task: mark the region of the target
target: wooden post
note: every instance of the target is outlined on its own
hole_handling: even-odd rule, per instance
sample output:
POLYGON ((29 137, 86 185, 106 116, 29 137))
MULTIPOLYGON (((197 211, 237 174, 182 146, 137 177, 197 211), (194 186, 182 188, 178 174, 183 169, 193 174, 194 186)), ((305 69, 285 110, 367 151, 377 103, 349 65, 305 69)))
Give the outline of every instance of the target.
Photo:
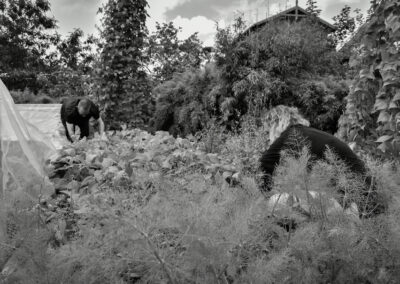
POLYGON ((298 19, 298 0, 296 0, 295 15, 295 21, 299 20, 298 19))

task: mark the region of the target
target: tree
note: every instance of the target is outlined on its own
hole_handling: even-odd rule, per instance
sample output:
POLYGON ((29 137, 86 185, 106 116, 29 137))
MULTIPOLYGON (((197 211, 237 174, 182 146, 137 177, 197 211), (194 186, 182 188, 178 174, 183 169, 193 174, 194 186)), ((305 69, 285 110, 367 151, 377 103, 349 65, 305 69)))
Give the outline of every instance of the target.
POLYGON ((187 68, 198 68, 204 56, 204 55, 202 46, 196 32, 183 41, 178 39, 178 33, 180 32, 180 28, 175 27, 172 22, 167 23, 156 23, 156 30, 149 38, 148 51, 148 55, 156 83, 157 84, 172 79, 175 72, 183 72, 187 68))
POLYGON ((318 9, 316 2, 318 1, 314 0, 307 0, 306 7, 306 11, 312 15, 318 17, 320 15, 321 11, 321 9, 318 9))
POLYGON ((52 61, 53 65, 51 71, 46 74, 41 74, 38 78, 42 85, 40 92, 53 97, 80 96, 86 96, 91 95, 91 91, 93 66, 97 57, 94 53, 94 49, 99 40, 94 37, 89 35, 85 40, 84 35, 81 29, 76 29, 65 38, 61 38, 57 47, 57 55, 52 61))
POLYGON ((97 67, 97 76, 98 96, 101 103, 104 108, 105 115, 110 122, 123 122, 130 125, 139 126, 144 125, 149 118, 150 106, 151 100, 147 75, 144 70, 144 66, 147 61, 143 51, 145 42, 148 32, 145 24, 147 16, 146 9, 148 5, 147 0, 109 0, 101 10, 103 12, 101 36, 104 41, 100 56, 99 63, 97 67))
MULTIPOLYGON (((50 4, 48 0, 0 0, 0 73, 7 73, 7 77, 11 82, 15 76, 21 79, 15 80, 20 82, 23 77, 36 77, 37 73, 48 69, 51 57, 48 51, 50 47, 55 45, 58 42, 59 36, 51 32, 56 26, 56 20, 47 15, 50 10, 50 4), (32 74, 24 74, 27 72, 32 74)), ((21 84, 26 86, 32 84, 36 84, 35 78, 31 83, 21 84)), ((14 89, 13 85, 6 82, 9 88, 14 89)))
MULTIPOLYGON (((334 26, 337 28, 333 36, 333 37, 335 44, 339 44, 342 43, 348 38, 352 35, 356 28, 356 19, 350 15, 351 11, 351 7, 347 5, 345 5, 345 6, 341 11, 339 15, 333 17, 334 22, 334 26)), ((362 15, 359 10, 355 10, 358 16, 357 15, 358 22, 362 21, 362 15), (360 17, 361 14, 361 19, 360 17)))
POLYGON ((289 25, 283 25, 279 23, 269 23, 262 29, 247 36, 242 33, 237 37, 229 28, 218 31, 216 38, 216 63, 220 71, 220 83, 208 97, 212 95, 218 106, 225 123, 240 119, 245 113, 257 117, 267 108, 281 104, 299 107, 306 114, 312 114, 309 118, 313 126, 332 132, 336 130, 336 123, 342 108, 342 100, 345 87, 340 82, 345 71, 338 61, 338 55, 327 34, 315 21, 311 20, 289 25), (333 108, 327 108, 322 104, 328 102, 333 108), (307 92, 307 96, 303 96, 303 92, 307 92), (306 109, 312 105, 314 109, 306 109), (317 79, 322 82, 318 84, 317 79))
POLYGON ((60 42, 57 47, 60 54, 60 60, 62 65, 71 69, 76 70, 80 68, 87 71, 90 65, 94 59, 94 55, 92 51, 94 45, 98 40, 92 36, 90 36, 84 41, 84 32, 80 29, 74 29, 74 31, 70 33, 68 37, 60 42))
POLYGON ((0 37, 1 55, 0 57, 2 72, 16 69, 39 68, 45 66, 45 58, 47 49, 58 40, 57 36, 49 34, 49 31, 56 28, 56 20, 46 15, 50 10, 50 3, 46 0, 39 0, 35 1, 29 0, 2 0, 0 3, 0 37))

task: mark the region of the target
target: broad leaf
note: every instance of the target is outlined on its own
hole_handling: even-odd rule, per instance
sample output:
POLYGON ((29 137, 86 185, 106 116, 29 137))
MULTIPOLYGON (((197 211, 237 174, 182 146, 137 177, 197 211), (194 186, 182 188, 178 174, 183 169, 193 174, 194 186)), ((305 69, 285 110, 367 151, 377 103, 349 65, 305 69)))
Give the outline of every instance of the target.
POLYGON ((384 153, 385 153, 391 150, 391 146, 388 142, 384 142, 377 147, 377 148, 383 152, 384 153))
POLYGON ((384 111, 381 111, 377 120, 377 122, 380 122, 385 123, 389 121, 390 119, 390 114, 387 112, 383 110, 384 111))
POLYGON ((374 105, 374 112, 382 110, 386 110, 388 108, 389 102, 388 100, 378 99, 377 99, 374 105))
POLYGON ((386 142, 394 138, 393 137, 392 135, 385 135, 380 137, 374 142, 381 143, 386 142))
POLYGON ((399 16, 392 13, 386 20, 385 23, 387 27, 387 29, 390 29, 393 34, 395 34, 399 31, 400 27, 400 18, 399 16))

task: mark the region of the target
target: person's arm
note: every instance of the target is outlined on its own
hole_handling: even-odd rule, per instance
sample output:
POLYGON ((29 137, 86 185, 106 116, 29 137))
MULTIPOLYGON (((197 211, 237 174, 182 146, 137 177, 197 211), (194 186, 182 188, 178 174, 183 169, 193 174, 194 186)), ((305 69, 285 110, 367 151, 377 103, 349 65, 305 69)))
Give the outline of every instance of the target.
POLYGON ((105 127, 104 123, 100 114, 100 110, 99 110, 98 106, 96 106, 92 101, 91 104, 91 116, 98 122, 99 126, 99 134, 101 138, 107 140, 107 138, 105 134, 105 127))
POLYGON ((70 137, 70 141, 73 142, 73 138, 71 138, 75 136, 75 126, 73 124, 67 123, 66 122, 66 126, 68 131, 68 136, 70 137))
POLYGON ((103 136, 104 134, 104 130, 105 128, 104 123, 101 117, 100 116, 98 120, 99 124, 99 132, 100 136, 103 136))
POLYGON ((61 114, 60 112, 61 120, 61 121, 64 127, 66 136, 68 140, 72 143, 73 141, 72 137, 70 136, 74 134, 74 127, 72 127, 72 125, 66 122, 66 108, 64 104, 64 102, 61 108, 61 114))
POLYGON ((101 139, 107 140, 107 137, 104 130, 105 128, 104 122, 103 121, 101 117, 100 116, 98 120, 99 126, 99 132, 101 139))

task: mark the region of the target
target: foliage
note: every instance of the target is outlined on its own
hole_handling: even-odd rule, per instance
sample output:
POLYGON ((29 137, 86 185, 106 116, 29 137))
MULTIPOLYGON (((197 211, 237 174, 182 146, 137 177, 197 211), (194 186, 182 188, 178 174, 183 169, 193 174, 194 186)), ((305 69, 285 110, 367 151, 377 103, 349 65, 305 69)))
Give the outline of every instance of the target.
MULTIPOLYGON (((310 170, 308 166, 309 153, 305 150, 295 157, 288 153, 283 157, 274 179, 274 190, 271 194, 289 192, 299 197, 299 202, 294 204, 276 204, 261 194, 254 179, 254 173, 245 173, 237 185, 227 184, 221 175, 222 168, 215 170, 205 167, 195 168, 207 160, 210 165, 228 164, 247 156, 243 153, 228 150, 215 154, 198 153, 198 147, 202 144, 188 139, 175 139, 166 133, 159 132, 154 135, 138 130, 117 132, 108 142, 96 140, 84 141, 65 147, 53 163, 58 166, 57 175, 65 175, 52 178, 66 198, 56 207, 42 207, 50 218, 58 211, 71 210, 58 222, 75 220, 78 231, 74 238, 67 238, 67 230, 56 231, 55 237, 64 241, 49 250, 47 256, 40 259, 51 265, 51 269, 36 275, 51 283, 218 283, 301 283, 394 282, 399 278, 400 264, 400 252, 398 248, 399 228, 398 223, 400 200, 398 188, 400 184, 399 172, 390 165, 369 161, 371 173, 377 180, 377 191, 387 197, 389 208, 385 214, 368 219, 362 219, 339 206, 333 210, 332 199, 338 197, 338 190, 345 190, 347 198, 356 198, 359 180, 348 172, 345 166, 332 155, 327 161, 316 163, 310 170), (181 160, 169 161, 171 168, 160 167, 166 157, 177 157, 178 152, 181 160), (320 194, 319 198, 304 198, 313 190, 320 194), (285 226, 283 222, 288 219, 295 221, 296 227, 285 226)), ((237 135, 230 145, 237 148, 245 145, 236 141, 253 141, 248 138, 249 131, 237 135)), ((31 276, 11 273, 7 279, 32 280, 31 276)), ((266 146, 247 143, 247 149, 261 149, 266 146)), ((247 162, 256 163, 259 155, 253 155, 247 162)), ((47 241, 43 239, 37 247, 42 249, 47 241)), ((254 134, 263 132, 255 129, 254 134)))
POLYGON ((86 40, 82 42, 84 35, 83 31, 80 29, 74 29, 69 35, 66 39, 60 41, 57 47, 60 55, 60 60, 63 66, 74 70, 81 69, 84 71, 88 71, 90 68, 95 56, 92 50, 92 45, 98 43, 98 40, 93 36, 89 36, 86 40))
POLYGON ((299 85, 295 93, 296 96, 299 102, 299 107, 302 111, 304 116, 311 122, 310 126, 331 133, 335 133, 338 128, 337 122, 345 109, 345 104, 344 99, 347 95, 349 91, 348 85, 346 81, 331 76, 329 77, 316 78, 313 80, 305 81, 299 85))
POLYGON ((61 66, 53 71, 53 72, 45 74, 39 74, 37 77, 37 81, 42 85, 37 95, 47 95, 58 100, 63 97, 84 96, 93 95, 93 78, 91 77, 92 73, 85 74, 81 69, 75 70, 61 66))
POLYGON ((13 99, 14 103, 18 104, 22 104, 33 103, 36 99, 36 97, 33 92, 32 92, 28 89, 23 90, 25 91, 10 91, 10 93, 13 99))
POLYGON ((165 82, 154 89, 154 93, 156 97, 156 109, 154 115, 154 128, 157 130, 166 130, 175 135, 179 134, 183 136, 194 133, 206 126, 207 121, 215 109, 215 103, 214 98, 207 98, 206 94, 209 94, 217 83, 216 71, 214 66, 208 65, 202 70, 187 70, 183 73, 176 73, 172 80, 165 82))
POLYGON ((23 210, 14 208, 7 211, 7 236, 1 236, 6 238, 6 243, 1 243, 0 256, 0 281, 4 283, 45 283, 46 278, 49 274, 49 266, 50 257, 48 250, 48 246, 51 240, 52 236, 51 230, 45 225, 38 210, 33 209, 23 210))
POLYGON ((317 4, 316 6, 317 1, 313 0, 307 0, 306 6, 306 11, 312 15, 318 17, 320 15, 321 11, 321 9, 318 9, 317 4))
MULTIPOLYGON (((82 141, 65 147, 52 162, 53 170, 52 180, 59 194, 57 200, 49 199, 39 206, 38 220, 46 220, 51 231, 51 248, 46 251, 49 241, 49 235, 31 238, 16 255, 2 267, 16 267, 20 269, 1 274, 6 283, 31 283, 34 274, 38 283, 133 283, 207 283, 211 282, 252 283, 291 283, 295 280, 306 283, 395 281, 399 276, 400 260, 398 223, 400 200, 398 188, 400 184, 399 172, 393 169, 391 164, 381 164, 369 159, 368 165, 377 181, 377 191, 389 201, 389 209, 385 214, 369 219, 362 219, 341 207, 332 208, 332 200, 338 197, 343 190, 348 201, 359 202, 360 180, 347 171, 346 167, 332 155, 327 161, 317 163, 309 170, 308 164, 309 154, 305 151, 294 157, 288 152, 284 156, 274 178, 274 193, 292 193, 300 198, 298 205, 276 204, 260 194, 255 177, 259 152, 267 146, 262 144, 266 129, 251 129, 256 123, 250 119, 242 132, 226 138, 227 143, 221 142, 223 151, 211 155, 203 150, 202 140, 174 138, 166 132, 158 132, 154 135, 138 129, 111 134, 108 142, 98 140, 82 141), (241 170, 240 184, 228 184, 224 178, 224 171, 241 170), (320 192, 320 198, 306 198, 308 192, 320 192), (287 219, 295 221, 296 227, 284 227, 287 219)), ((19 219, 14 219, 18 228, 30 228, 34 222, 27 220, 28 227, 19 219)))
POLYGON ((253 175, 257 175, 259 170, 258 168, 259 158, 264 150, 265 152, 267 145, 267 139, 270 129, 268 123, 263 116, 259 117, 255 117, 250 115, 242 116, 241 126, 240 130, 232 133, 229 133, 222 144, 222 153, 225 155, 230 155, 230 153, 234 153, 234 161, 238 166, 239 171, 244 174, 253 175))
MULTIPOLYGON (((399 62, 400 54, 398 45, 400 33, 399 19, 398 15, 400 7, 397 1, 382 1, 376 8, 367 25, 362 45, 353 56, 351 64, 358 69, 359 73, 354 79, 350 94, 347 98, 346 111, 340 122, 341 130, 340 135, 349 141, 356 141, 364 144, 363 139, 374 140, 379 144, 378 149, 391 155, 398 156, 400 152, 399 127, 400 115, 399 108, 400 98, 398 84, 399 79, 397 69, 399 62)), ((372 149, 376 147, 371 145, 372 149)))
POLYGON ((351 7, 347 5, 345 5, 345 6, 341 11, 339 15, 333 17, 335 27, 337 28, 334 35, 335 39, 335 42, 338 43, 344 41, 348 36, 350 34, 355 30, 355 22, 354 18, 350 17, 351 7))
POLYGON ((104 42, 100 55, 99 63, 96 67, 96 82, 97 92, 101 103, 104 109, 105 115, 110 124, 122 122, 126 123, 130 125, 141 126, 145 125, 148 120, 151 109, 151 100, 147 75, 143 68, 147 59, 144 55, 143 50, 147 33, 147 29, 145 25, 147 14, 146 9, 148 5, 146 0, 125 0, 121 1, 109 0, 104 6, 102 10, 103 12, 101 36, 104 42))
POLYGON ((1 76, 7 87, 12 90, 23 90, 27 88, 40 95, 44 94, 52 97, 69 96, 73 95, 78 96, 87 95, 88 74, 91 70, 91 65, 94 57, 91 48, 95 41, 92 37, 88 37, 86 41, 82 42, 83 32, 77 28, 64 40, 59 34, 50 34, 51 31, 56 29, 56 20, 48 16, 50 5, 48 1, 2 1, 0 23, 2 31, 1 42, 2 47, 1 62, 1 76))
POLYGON ((342 46, 347 39, 354 37, 359 28, 364 24, 364 17, 360 9, 354 9, 355 15, 353 17, 350 15, 351 11, 351 7, 347 5, 342 9, 339 15, 333 17, 334 23, 335 28, 336 26, 336 30, 333 34, 332 37, 336 45, 342 46))
POLYGON ((52 72, 39 74, 36 79, 42 84, 40 93, 48 95, 54 98, 77 96, 93 96, 94 90, 93 91, 94 77, 93 79, 94 67, 98 57, 95 53, 95 49, 99 44, 99 40, 91 35, 86 37, 80 29, 76 29, 65 38, 61 38, 57 46, 57 55, 52 62, 52 72))
MULTIPOLYGON (((315 77, 325 82, 340 81, 340 77, 344 75, 344 69, 339 63, 339 57, 326 33, 313 20, 305 21, 289 25, 281 25, 277 23, 268 23, 261 31, 235 36, 235 31, 229 28, 219 30, 216 39, 216 64, 220 71, 220 82, 215 88, 219 103, 219 113, 216 113, 226 125, 232 124, 235 129, 236 125, 232 121, 238 122, 242 115, 247 114, 259 117, 263 110, 281 104, 296 106, 309 115, 312 125, 320 127, 328 121, 329 125, 323 126, 324 130, 334 131, 344 92, 342 83, 329 83, 324 92, 329 92, 335 96, 330 98, 335 106, 332 110, 314 102, 321 102, 325 95, 321 92, 308 92, 309 96, 304 96, 301 92, 308 85, 315 83, 315 77), (309 109, 305 108, 310 105, 316 106, 318 111, 309 109)), ((240 22, 236 25, 240 27, 240 22)))
POLYGON ((2 53, 0 57, 2 62, 2 71, 7 72, 14 69, 28 69, 32 68, 37 69, 43 67, 45 64, 46 51, 57 38, 54 34, 50 36, 48 32, 56 27, 56 23, 55 19, 48 16, 47 13, 50 9, 50 3, 46 0, 35 1, 27 0, 20 1, 8 0, 2 0, 0 7, 1 46, 2 53))
POLYGON ((38 80, 38 73, 34 70, 14 70, 9 72, 0 74, 0 78, 9 90, 14 90, 19 91, 23 90, 28 89, 37 94, 43 87, 41 80, 38 80))
POLYGON ((184 40, 178 40, 178 34, 181 29, 175 27, 172 22, 168 23, 156 23, 156 29, 148 40, 148 56, 150 60, 149 66, 152 66, 152 71, 155 80, 155 84, 157 84, 170 80, 176 72, 180 73, 185 71, 185 69, 196 68, 200 67, 200 64, 204 58, 204 52, 200 41, 196 32, 184 40))
MULTIPOLYGON (((56 28, 56 20, 48 15, 50 8, 50 2, 46 0, 31 1, 33 0, 23 0, 19 1, 13 0, 1 0, 0 5, 0 73, 6 73, 5 76, 9 78, 7 85, 9 89, 18 89, 22 90, 28 87, 33 89, 29 79, 25 79, 21 82, 19 77, 35 77, 35 73, 47 70, 53 53, 47 51, 56 44, 58 40, 58 35, 50 33, 56 28), (15 81, 19 82, 14 85, 15 81), (25 80, 25 84, 21 85, 25 80)), ((32 82, 36 85, 38 83, 32 82)))
POLYGON ((246 24, 239 18, 233 26, 225 29, 217 28, 214 60, 216 70, 212 73, 206 66, 205 71, 192 71, 196 73, 208 74, 206 88, 200 82, 198 87, 192 83, 195 77, 189 76, 190 70, 155 88, 154 92, 157 96, 155 119, 155 129, 169 130, 176 135, 188 135, 204 128, 208 119, 213 118, 212 124, 217 123, 229 130, 236 130, 239 126, 241 117, 247 114, 258 118, 265 109, 281 104, 299 107, 308 117, 312 125, 331 132, 335 132, 337 120, 342 109, 342 99, 346 88, 340 77, 344 75, 344 69, 339 62, 339 56, 326 33, 312 20, 289 25, 280 25, 276 23, 269 23, 262 30, 248 34, 243 32, 246 24), (183 114, 190 110, 200 115, 202 123, 198 124, 183 114), (323 81, 322 88, 313 88, 317 80, 323 81), (329 101, 334 107, 324 107, 324 101, 329 101), (182 125, 190 122, 191 126, 187 127, 182 125), (176 114, 180 113, 180 120, 176 114))
POLYGON ((317 24, 312 21, 304 21, 288 25, 280 25, 276 22, 265 26, 265 28, 258 33, 252 34, 248 40, 251 51, 255 50, 249 60, 252 67, 261 68, 265 68, 270 74, 284 79, 290 77, 300 77, 302 73, 315 74, 321 75, 326 74, 335 74, 341 71, 336 57, 336 53, 326 33, 317 24))

